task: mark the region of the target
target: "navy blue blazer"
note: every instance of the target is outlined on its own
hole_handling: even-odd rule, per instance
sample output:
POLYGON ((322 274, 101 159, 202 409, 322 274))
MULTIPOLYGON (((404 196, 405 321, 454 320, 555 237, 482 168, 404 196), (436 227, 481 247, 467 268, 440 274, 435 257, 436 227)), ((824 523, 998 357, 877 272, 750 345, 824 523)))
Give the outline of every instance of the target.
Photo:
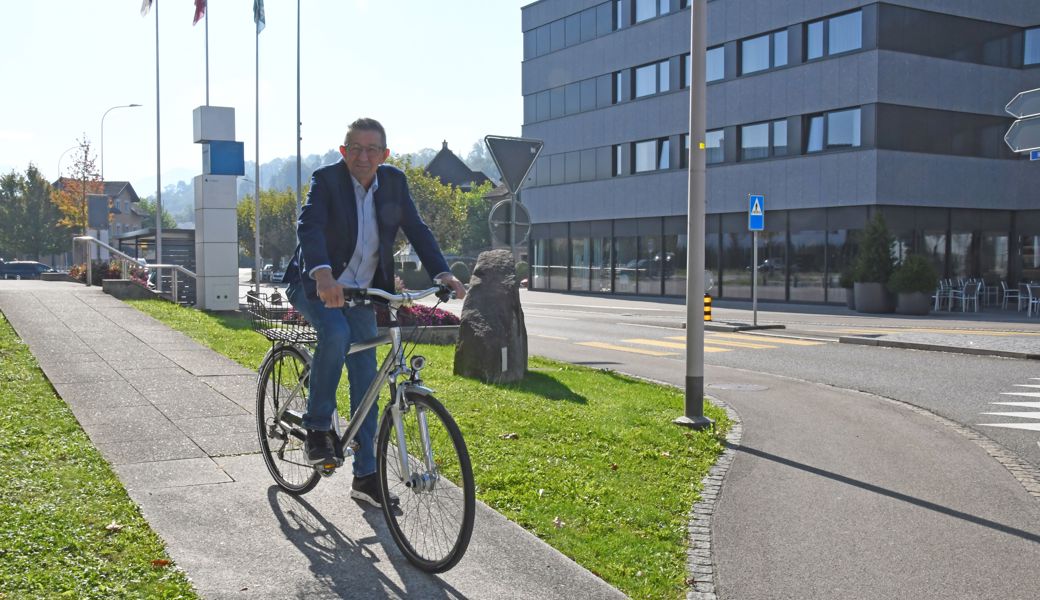
MULTIPOLYGON (((297 223, 298 246, 283 278, 283 283, 302 283, 308 298, 317 299, 316 281, 307 274, 314 267, 322 264, 331 266, 333 278, 338 278, 351 260, 357 243, 358 219, 354 187, 345 160, 324 166, 313 173, 310 189, 297 223)), ((405 174, 394 166, 379 165, 377 172, 379 186, 373 197, 379 236, 379 262, 371 286, 394 292, 393 244, 399 230, 403 230, 430 276, 449 271, 446 261, 430 229, 421 218, 410 195, 405 174)))

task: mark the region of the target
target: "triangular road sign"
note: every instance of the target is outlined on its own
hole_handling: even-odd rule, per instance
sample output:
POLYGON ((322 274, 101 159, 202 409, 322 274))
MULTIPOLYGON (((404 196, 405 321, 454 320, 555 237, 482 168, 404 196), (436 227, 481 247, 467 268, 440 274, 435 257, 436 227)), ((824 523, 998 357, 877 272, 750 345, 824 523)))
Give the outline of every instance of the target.
POLYGON ((522 186, 543 146, 542 140, 489 135, 485 137, 485 142, 502 176, 502 180, 511 193, 515 194, 522 186))
POLYGON ((751 213, 752 216, 759 216, 763 215, 763 212, 761 206, 760 200, 757 198, 755 198, 751 213))

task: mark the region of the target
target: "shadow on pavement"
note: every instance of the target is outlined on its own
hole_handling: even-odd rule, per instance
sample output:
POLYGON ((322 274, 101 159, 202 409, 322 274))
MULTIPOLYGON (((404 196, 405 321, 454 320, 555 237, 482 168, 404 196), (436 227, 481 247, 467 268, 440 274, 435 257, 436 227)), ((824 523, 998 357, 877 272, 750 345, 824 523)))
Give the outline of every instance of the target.
POLYGON ((375 532, 374 536, 353 540, 325 518, 303 498, 291 495, 272 485, 268 490, 268 500, 285 536, 309 561, 313 579, 321 589, 314 592, 341 598, 387 598, 416 597, 451 600, 462 600, 467 597, 439 578, 419 571, 404 558, 392 541, 381 511, 358 504, 358 509, 364 511, 363 516, 375 532), (389 578, 374 565, 382 559, 368 548, 375 544, 383 545, 388 558, 401 580, 401 584, 389 578))
POLYGON ((810 473, 888 497, 969 522, 1036 543, 1040 543, 1040 535, 986 519, 918 498, 828 471, 750 447, 723 443, 728 448, 810 473))

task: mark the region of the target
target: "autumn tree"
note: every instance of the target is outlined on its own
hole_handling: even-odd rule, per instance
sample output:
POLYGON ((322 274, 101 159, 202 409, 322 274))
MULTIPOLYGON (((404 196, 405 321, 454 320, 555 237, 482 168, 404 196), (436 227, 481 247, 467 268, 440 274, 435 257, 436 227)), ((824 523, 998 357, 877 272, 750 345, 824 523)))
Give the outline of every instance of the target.
POLYGON ((53 188, 51 199, 62 214, 61 225, 71 230, 85 235, 88 228, 87 205, 87 194, 103 194, 103 184, 92 153, 89 140, 84 137, 80 141, 73 165, 69 169, 68 174, 60 177, 58 184, 53 188))
POLYGON ((63 252, 69 249, 73 232, 64 226, 59 225, 62 215, 51 199, 52 189, 35 165, 30 164, 24 174, 12 172, 0 178, 0 254, 40 260, 41 256, 63 252))
MULTIPOLYGON (((260 230, 261 256, 275 265, 280 265, 282 259, 290 256, 296 247, 296 231, 297 209, 295 192, 290 188, 280 192, 268 190, 260 192, 260 230)), ((255 207, 255 197, 247 196, 240 200, 237 206, 238 239, 240 247, 247 256, 254 257, 255 207)))

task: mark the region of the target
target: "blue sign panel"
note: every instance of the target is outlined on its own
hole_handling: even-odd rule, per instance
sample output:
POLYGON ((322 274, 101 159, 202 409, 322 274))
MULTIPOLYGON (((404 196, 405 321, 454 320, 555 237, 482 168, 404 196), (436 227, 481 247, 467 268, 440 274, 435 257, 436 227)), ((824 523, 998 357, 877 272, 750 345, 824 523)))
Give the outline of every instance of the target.
POLYGON ((203 174, 222 175, 235 175, 240 176, 244 175, 244 147, 243 142, 229 141, 211 141, 203 144, 203 174))
POLYGON ((1040 160, 1040 150, 1033 150, 1031 151, 1030 152, 1030 159, 1031 161, 1035 161, 1040 160))
POLYGON ((765 211, 764 196, 760 195, 749 195, 749 202, 748 225, 748 231, 764 231, 764 215, 765 211))

